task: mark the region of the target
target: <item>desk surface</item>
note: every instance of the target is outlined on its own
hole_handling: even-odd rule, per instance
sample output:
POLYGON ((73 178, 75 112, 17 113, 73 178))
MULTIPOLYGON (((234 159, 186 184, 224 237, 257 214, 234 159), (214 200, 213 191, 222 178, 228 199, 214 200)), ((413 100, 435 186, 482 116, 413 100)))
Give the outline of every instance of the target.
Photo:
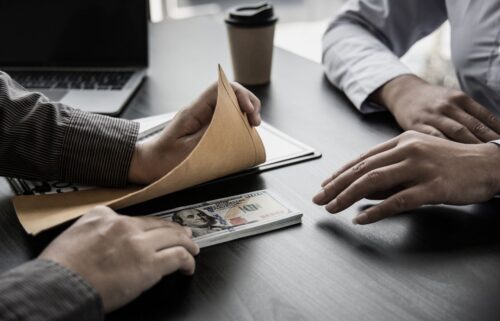
MULTIPOLYGON (((500 293, 500 223, 495 202, 465 207, 429 207, 391 218, 370 226, 352 226, 351 219, 369 201, 362 201, 340 214, 333 216, 311 203, 311 197, 318 191, 320 182, 335 169, 372 146, 398 134, 398 130, 390 115, 362 116, 325 80, 320 66, 282 50, 275 50, 272 85, 254 89, 262 100, 264 120, 322 152, 322 159, 170 195, 127 210, 131 213, 143 213, 269 187, 278 192, 304 213, 302 225, 205 249, 197 258, 197 273, 192 277, 177 275, 168 277, 133 303, 109 316, 112 320, 496 320, 500 293)), ((151 30, 151 67, 149 77, 123 114, 128 119, 175 110, 187 104, 216 77, 216 65, 220 62, 230 75, 231 68, 224 26, 205 19, 155 24, 151 30)), ((54 235, 49 233, 33 239, 25 235, 18 223, 9 200, 12 195, 5 181, 0 179, 0 268, 5 270, 35 256, 54 235)))

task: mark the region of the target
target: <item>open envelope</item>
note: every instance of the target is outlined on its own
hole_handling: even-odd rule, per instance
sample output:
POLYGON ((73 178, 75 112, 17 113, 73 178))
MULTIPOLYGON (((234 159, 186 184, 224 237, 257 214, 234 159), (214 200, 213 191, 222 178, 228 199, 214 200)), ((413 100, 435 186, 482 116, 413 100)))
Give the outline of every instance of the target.
POLYGON ((263 144, 256 130, 251 127, 245 114, 241 111, 235 94, 223 71, 219 65, 218 93, 217 102, 212 119, 205 133, 198 144, 187 158, 163 177, 157 181, 145 187, 133 187, 122 189, 98 188, 90 190, 58 194, 29 196, 16 196, 13 201, 20 222, 27 232, 34 235, 42 231, 78 217, 82 215, 98 205, 105 205, 115 209, 119 209, 146 201, 240 171, 260 164, 265 161, 265 152, 263 144))

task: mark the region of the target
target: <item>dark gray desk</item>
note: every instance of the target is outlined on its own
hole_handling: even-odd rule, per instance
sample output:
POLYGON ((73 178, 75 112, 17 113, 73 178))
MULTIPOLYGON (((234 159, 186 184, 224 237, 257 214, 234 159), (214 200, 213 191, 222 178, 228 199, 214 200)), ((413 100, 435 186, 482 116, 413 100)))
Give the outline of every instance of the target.
MULTIPOLYGON (((497 320, 500 300, 500 221, 496 202, 464 207, 429 207, 366 227, 354 227, 350 222, 355 213, 370 202, 363 201, 334 217, 309 201, 324 178, 344 163, 374 145, 399 133, 390 115, 363 117, 347 103, 345 99, 327 83, 320 66, 282 50, 276 50, 272 85, 254 89, 263 100, 263 119, 324 153, 322 159, 239 179, 178 193, 126 210, 130 213, 146 213, 156 210, 263 188, 275 189, 304 213, 303 225, 206 249, 197 257, 197 274, 191 278, 178 275, 168 277, 133 303, 110 316, 110 320, 497 320)), ((189 102, 216 77, 216 65, 220 62, 229 73, 231 68, 223 25, 202 19, 172 23, 163 23, 152 28, 152 56, 150 77, 122 116, 132 118, 175 110, 189 102)), ((56 232, 52 232, 33 239, 22 232, 9 202, 11 194, 3 179, 0 183, 0 236, 0 263, 3 270, 33 257, 56 232)))

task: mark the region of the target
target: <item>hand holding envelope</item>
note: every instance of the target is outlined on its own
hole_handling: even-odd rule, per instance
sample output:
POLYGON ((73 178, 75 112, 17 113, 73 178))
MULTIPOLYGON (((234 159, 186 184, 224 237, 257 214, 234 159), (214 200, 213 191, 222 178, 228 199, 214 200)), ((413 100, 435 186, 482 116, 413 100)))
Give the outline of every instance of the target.
POLYGON ((104 188, 61 194, 30 196, 18 196, 14 198, 13 202, 20 221, 27 232, 31 234, 36 234, 44 230, 78 217, 98 205, 106 205, 115 210, 143 202, 243 170, 257 165, 265 161, 265 150, 257 131, 251 126, 247 118, 240 108, 234 91, 220 67, 217 95, 217 103, 211 121, 199 142, 193 150, 183 161, 164 176, 148 186, 142 187, 131 187, 124 189, 114 189, 104 188))
MULTIPOLYGON (((184 160, 199 143, 210 123, 217 103, 218 89, 219 84, 215 83, 204 92, 188 107, 181 110, 160 133, 144 140, 139 139, 131 161, 128 182, 146 185, 158 180, 184 160)), ((251 126, 255 127, 260 125, 260 101, 255 95, 238 83, 234 82, 230 84, 235 93, 239 106, 248 119, 251 126)))

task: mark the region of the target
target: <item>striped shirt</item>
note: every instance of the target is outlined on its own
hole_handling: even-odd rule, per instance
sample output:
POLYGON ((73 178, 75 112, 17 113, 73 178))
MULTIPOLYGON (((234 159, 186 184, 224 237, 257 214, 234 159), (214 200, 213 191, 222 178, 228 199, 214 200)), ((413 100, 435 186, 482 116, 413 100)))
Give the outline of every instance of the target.
MULTIPOLYGON (((128 172, 138 133, 139 125, 133 122, 84 112, 49 100, 40 93, 29 92, 14 82, 7 74, 0 72, 0 176, 45 180, 54 180, 94 185, 121 186, 127 183, 128 172)), ((0 275, 0 320, 6 321, 15 320, 104 320, 102 303, 96 291, 82 278, 59 264, 44 260, 33 260, 0 275)))

